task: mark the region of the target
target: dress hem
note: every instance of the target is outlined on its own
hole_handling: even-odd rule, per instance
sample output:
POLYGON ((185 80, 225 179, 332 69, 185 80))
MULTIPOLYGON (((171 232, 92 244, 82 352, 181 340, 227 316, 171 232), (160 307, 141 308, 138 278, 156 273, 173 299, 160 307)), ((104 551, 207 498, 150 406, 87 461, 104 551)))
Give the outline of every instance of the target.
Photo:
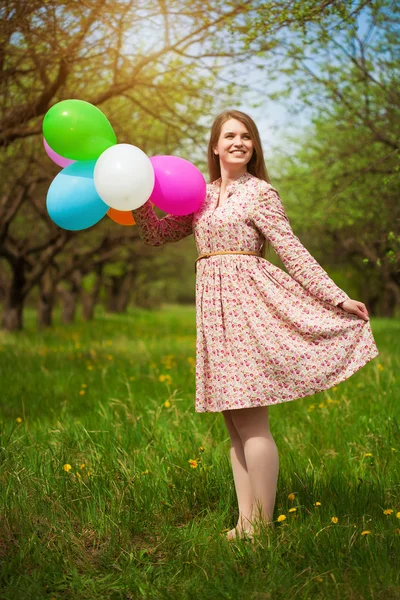
POLYGON ((367 357, 365 361, 343 377, 337 380, 333 383, 328 386, 329 387, 316 388, 300 396, 294 396, 287 398, 280 399, 275 402, 265 402, 261 404, 255 404, 248 407, 228 406, 218 410, 198 410, 196 406, 195 411, 197 413, 210 413, 221 412, 225 410, 235 410, 243 408, 254 408, 264 406, 270 406, 282 403, 304 398, 317 393, 328 390, 337 385, 347 380, 358 371, 375 358, 380 354, 379 350, 376 348, 374 352, 367 357))

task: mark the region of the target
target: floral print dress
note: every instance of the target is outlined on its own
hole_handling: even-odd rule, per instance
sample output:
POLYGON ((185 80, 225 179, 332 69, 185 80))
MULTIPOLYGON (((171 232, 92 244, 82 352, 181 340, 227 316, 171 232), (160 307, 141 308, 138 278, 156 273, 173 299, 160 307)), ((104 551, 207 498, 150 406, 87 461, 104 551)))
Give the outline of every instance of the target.
POLYGON ((196 264, 196 412, 220 412, 225 410, 272 405, 304 397, 330 388, 344 381, 379 354, 371 329, 370 322, 344 311, 337 305, 349 298, 333 281, 306 249, 292 230, 277 190, 268 183, 246 173, 227 186, 227 199, 218 207, 221 179, 207 185, 206 200, 197 212, 183 216, 168 215, 161 219, 157 217, 149 200, 142 206, 132 211, 142 242, 155 246, 178 241, 194 232, 198 254, 226 250, 259 251, 266 237, 282 261, 288 273, 259 256, 240 254, 222 254, 200 259, 196 264))

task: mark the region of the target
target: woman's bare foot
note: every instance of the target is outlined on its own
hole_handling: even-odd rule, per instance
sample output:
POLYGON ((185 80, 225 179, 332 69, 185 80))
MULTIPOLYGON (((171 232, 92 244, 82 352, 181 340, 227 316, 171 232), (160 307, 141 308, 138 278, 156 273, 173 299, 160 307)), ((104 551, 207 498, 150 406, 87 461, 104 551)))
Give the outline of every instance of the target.
POLYGON ((237 527, 229 531, 226 535, 227 539, 230 541, 240 538, 244 538, 246 537, 252 540, 254 532, 252 525, 247 528, 243 528, 239 526, 235 526, 237 527))
MULTIPOLYGON (((226 535, 227 539, 230 541, 234 540, 238 538, 247 538, 254 541, 255 530, 254 532, 254 527, 251 523, 246 526, 244 527, 238 525, 233 529, 229 531, 226 535)), ((275 529, 275 525, 272 521, 267 524, 271 529, 275 529)))

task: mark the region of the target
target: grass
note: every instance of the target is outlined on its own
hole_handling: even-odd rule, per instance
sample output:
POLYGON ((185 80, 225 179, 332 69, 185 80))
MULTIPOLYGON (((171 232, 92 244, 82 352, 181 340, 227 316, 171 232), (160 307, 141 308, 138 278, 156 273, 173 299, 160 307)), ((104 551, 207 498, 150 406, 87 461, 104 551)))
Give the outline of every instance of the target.
POLYGON ((236 525, 238 513, 229 455, 229 437, 220 413, 195 413, 195 307, 166 306, 160 311, 131 310, 125 315, 104 314, 99 308, 95 322, 61 326, 58 313, 54 329, 37 333, 34 312, 27 309, 23 333, 0 332, 0 487, 0 597, 5 600, 78 599, 246 599, 398 599, 400 595, 400 486, 399 321, 370 319, 380 355, 342 384, 316 395, 270 407, 270 426, 280 453, 280 469, 274 518, 276 530, 263 536, 257 544, 226 542, 224 531, 236 525))

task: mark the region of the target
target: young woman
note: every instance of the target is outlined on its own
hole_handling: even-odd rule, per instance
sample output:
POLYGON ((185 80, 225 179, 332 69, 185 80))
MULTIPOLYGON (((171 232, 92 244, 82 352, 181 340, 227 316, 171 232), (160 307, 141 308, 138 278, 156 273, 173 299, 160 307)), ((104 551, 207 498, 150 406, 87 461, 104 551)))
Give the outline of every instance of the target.
POLYGON ((231 440, 230 454, 239 510, 238 525, 227 534, 228 539, 245 535, 252 537, 255 525, 272 525, 279 467, 278 451, 269 428, 268 406, 298 399, 330 388, 344 381, 379 354, 370 326, 367 308, 363 303, 352 299, 334 283, 293 232, 278 192, 270 183, 265 166, 259 133, 253 119, 238 110, 228 110, 219 115, 212 125, 208 151, 209 182, 205 201, 197 212, 183 216, 168 215, 159 220, 149 202, 132 211, 143 242, 154 246, 177 241, 193 233, 199 255, 196 261, 196 412, 222 412, 231 440), (265 246, 270 242, 289 273, 279 269, 264 258, 265 246))

